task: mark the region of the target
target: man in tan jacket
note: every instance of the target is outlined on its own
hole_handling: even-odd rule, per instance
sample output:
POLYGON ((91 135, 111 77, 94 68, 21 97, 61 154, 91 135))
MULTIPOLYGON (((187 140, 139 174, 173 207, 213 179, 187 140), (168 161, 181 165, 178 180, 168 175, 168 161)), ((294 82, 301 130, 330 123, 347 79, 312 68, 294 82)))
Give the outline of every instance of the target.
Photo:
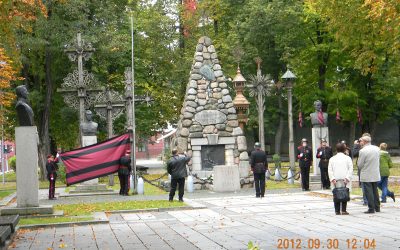
POLYGON ((363 183, 365 192, 368 202, 368 210, 364 213, 371 213, 380 212, 380 204, 378 191, 377 186, 377 182, 380 181, 379 161, 380 159, 380 150, 378 146, 371 145, 371 136, 363 136, 360 140, 360 144, 362 148, 359 152, 359 157, 357 163, 358 167, 360 170, 360 181, 363 183))

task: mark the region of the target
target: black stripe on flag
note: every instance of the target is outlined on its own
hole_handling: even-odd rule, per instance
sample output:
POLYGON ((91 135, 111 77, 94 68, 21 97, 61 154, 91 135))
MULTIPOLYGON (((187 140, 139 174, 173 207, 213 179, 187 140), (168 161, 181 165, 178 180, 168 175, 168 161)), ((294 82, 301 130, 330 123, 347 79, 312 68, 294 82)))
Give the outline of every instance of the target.
MULTIPOLYGON (((114 165, 118 165, 119 164, 119 160, 120 159, 108 162, 107 162, 92 166, 82 169, 71 172, 66 174, 66 179, 77 176, 94 171, 100 170, 114 165)), ((108 174, 110 174, 109 172, 108 174)))
MULTIPOLYGON (((66 161, 73 158, 78 158, 84 155, 90 154, 107 149, 130 143, 130 139, 129 138, 121 141, 117 141, 113 143, 106 144, 106 145, 91 149, 90 148, 82 152, 66 156, 61 156, 62 161, 66 161)), ((96 144, 94 145, 89 145, 92 146, 98 145, 96 144)), ((102 143, 104 143, 103 141, 102 143)))

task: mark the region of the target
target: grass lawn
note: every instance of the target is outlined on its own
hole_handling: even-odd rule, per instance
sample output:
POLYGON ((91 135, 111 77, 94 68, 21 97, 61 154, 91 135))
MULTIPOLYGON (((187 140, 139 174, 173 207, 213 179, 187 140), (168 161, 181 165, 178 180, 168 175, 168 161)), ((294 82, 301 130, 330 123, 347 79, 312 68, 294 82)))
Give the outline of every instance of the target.
MULTIPOLYGON (((390 183, 389 186, 389 190, 395 193, 396 194, 400 194, 400 184, 398 183, 390 183)), ((351 194, 356 195, 362 195, 362 191, 361 188, 357 187, 356 188, 352 188, 352 190, 351 194)), ((379 194, 379 198, 381 195, 381 191, 382 190, 378 189, 379 194)))
POLYGON ((179 207, 186 206, 186 204, 181 202, 170 202, 166 200, 151 200, 147 201, 127 201, 117 202, 95 203, 68 204, 64 205, 57 205, 53 208, 56 210, 64 210, 64 216, 78 216, 89 215, 94 212, 102 212, 120 210, 134 210, 141 209, 158 208, 162 208, 179 207))
POLYGON ((266 189, 269 190, 284 189, 299 188, 301 187, 300 183, 288 184, 288 181, 286 180, 281 181, 267 180, 266 183, 266 189))
POLYGON ((0 193, 0 199, 4 199, 3 198, 8 196, 16 191, 17 190, 1 190, 0 193))
MULTIPOLYGON (((146 182, 144 182, 144 194, 147 195, 162 195, 167 193, 167 192, 146 182)), ((103 177, 99 179, 99 182, 105 184, 107 184, 107 188, 115 190, 119 190, 120 188, 119 180, 117 175, 115 175, 114 178, 114 186, 109 186, 108 183, 108 177, 103 177)), ((153 180, 158 178, 163 175, 161 174, 154 174, 150 175, 144 175, 144 177, 148 180, 153 180)), ((167 175, 165 178, 168 179, 167 175)))
POLYGON ((21 218, 19 224, 20 225, 25 225, 44 224, 48 224, 59 223, 70 222, 89 221, 93 220, 95 218, 91 216, 84 216, 82 217, 65 217, 45 218, 21 218))

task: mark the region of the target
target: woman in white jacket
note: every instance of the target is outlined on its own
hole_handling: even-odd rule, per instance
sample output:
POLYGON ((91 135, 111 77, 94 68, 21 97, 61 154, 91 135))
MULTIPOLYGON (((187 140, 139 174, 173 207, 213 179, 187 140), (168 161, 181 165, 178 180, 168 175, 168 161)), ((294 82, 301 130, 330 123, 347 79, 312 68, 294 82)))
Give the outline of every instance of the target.
MULTIPOLYGON (((342 187, 345 185, 351 189, 351 181, 353 173, 353 163, 350 157, 345 154, 346 146, 341 143, 337 143, 336 148, 337 154, 331 158, 330 158, 328 167, 328 171, 329 177, 332 183, 331 187, 342 187)), ((347 202, 334 202, 335 211, 336 215, 346 215, 350 214, 346 211, 347 202), (341 209, 341 214, 340 212, 341 209)))

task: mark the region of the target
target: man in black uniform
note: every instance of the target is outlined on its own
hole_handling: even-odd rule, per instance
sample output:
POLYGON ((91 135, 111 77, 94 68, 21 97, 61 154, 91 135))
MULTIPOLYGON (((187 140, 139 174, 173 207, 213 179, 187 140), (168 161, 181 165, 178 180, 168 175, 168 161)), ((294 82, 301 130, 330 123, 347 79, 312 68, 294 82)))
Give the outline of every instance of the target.
POLYGON ((47 177, 49 181, 49 199, 52 200, 56 199, 55 196, 55 186, 57 175, 57 170, 58 168, 53 155, 49 154, 47 157, 46 169, 47 173, 47 177))
POLYGON ((122 195, 128 196, 129 186, 129 177, 131 170, 131 163, 130 150, 128 149, 125 154, 125 156, 122 156, 120 159, 120 165, 118 171, 118 175, 120 183, 120 190, 119 194, 122 195))
POLYGON ((178 194, 180 203, 181 202, 183 202, 184 189, 185 183, 185 179, 188 175, 187 173, 186 164, 190 161, 191 157, 188 157, 186 154, 182 155, 178 155, 178 150, 173 148, 172 152, 172 156, 170 160, 168 161, 167 166, 167 171, 171 176, 171 187, 169 195, 169 201, 171 201, 172 203, 176 190, 178 184, 179 186, 179 190, 178 194))
POLYGON ((322 187, 325 189, 330 189, 330 182, 328 173, 328 169, 329 159, 333 156, 332 149, 332 148, 327 145, 327 141, 324 139, 321 140, 321 145, 317 150, 316 158, 320 158, 319 166, 321 174, 321 179, 322 187))
POLYGON ((250 159, 250 163, 254 176, 254 180, 256 193, 256 197, 264 197, 265 191, 265 175, 267 168, 267 155, 262 149, 261 151, 261 146, 259 142, 256 142, 254 146, 255 150, 251 152, 250 159))
POLYGON ((301 141, 302 145, 297 148, 297 157, 299 161, 299 165, 301 172, 302 190, 305 191, 309 191, 309 178, 310 168, 312 161, 312 150, 307 144, 307 139, 303 138, 301 141))

